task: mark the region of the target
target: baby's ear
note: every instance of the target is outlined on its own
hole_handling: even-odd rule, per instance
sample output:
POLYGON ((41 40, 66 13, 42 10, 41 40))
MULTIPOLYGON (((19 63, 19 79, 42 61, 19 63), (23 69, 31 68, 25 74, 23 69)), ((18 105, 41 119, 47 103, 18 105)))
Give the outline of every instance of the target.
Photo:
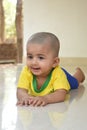
POLYGON ((57 57, 54 58, 53 68, 54 68, 59 65, 60 59, 57 57))

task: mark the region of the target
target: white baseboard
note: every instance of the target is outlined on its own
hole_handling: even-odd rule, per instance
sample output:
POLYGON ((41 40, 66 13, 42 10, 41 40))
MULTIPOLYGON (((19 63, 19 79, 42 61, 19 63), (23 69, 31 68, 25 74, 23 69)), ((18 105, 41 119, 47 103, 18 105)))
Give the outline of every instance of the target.
POLYGON ((66 65, 71 66, 83 66, 81 65, 86 66, 87 66, 87 58, 76 58, 70 57, 72 58, 68 57, 70 58, 62 57, 60 59, 60 64, 66 66, 64 65, 68 66, 66 65))

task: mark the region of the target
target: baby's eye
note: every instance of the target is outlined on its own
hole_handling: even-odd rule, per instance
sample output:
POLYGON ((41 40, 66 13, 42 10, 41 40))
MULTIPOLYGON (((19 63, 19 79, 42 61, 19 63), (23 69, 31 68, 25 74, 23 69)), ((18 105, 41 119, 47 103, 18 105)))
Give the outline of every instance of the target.
POLYGON ((27 58, 29 59, 33 59, 33 56, 32 55, 28 55, 27 58))
POLYGON ((45 58, 43 56, 39 56, 39 59, 42 60, 45 58))

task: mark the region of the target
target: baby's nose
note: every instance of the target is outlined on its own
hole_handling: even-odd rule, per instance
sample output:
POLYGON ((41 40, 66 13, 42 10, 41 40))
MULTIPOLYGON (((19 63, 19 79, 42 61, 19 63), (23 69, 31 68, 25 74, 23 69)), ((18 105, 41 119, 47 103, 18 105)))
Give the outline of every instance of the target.
POLYGON ((33 58, 32 64, 37 64, 37 59, 35 58, 33 58))

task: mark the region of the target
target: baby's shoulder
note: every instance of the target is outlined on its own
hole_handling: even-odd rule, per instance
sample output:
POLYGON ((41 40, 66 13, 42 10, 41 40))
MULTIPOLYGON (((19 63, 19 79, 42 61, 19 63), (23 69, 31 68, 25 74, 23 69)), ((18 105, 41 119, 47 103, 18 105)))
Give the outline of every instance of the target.
POLYGON ((53 72, 55 73, 62 72, 62 68, 59 66, 58 66, 54 68, 53 72))
POLYGON ((60 66, 56 66, 58 67, 54 68, 53 73, 52 72, 53 76, 54 76, 57 77, 55 76, 59 77, 63 75, 65 75, 64 72, 60 66))

